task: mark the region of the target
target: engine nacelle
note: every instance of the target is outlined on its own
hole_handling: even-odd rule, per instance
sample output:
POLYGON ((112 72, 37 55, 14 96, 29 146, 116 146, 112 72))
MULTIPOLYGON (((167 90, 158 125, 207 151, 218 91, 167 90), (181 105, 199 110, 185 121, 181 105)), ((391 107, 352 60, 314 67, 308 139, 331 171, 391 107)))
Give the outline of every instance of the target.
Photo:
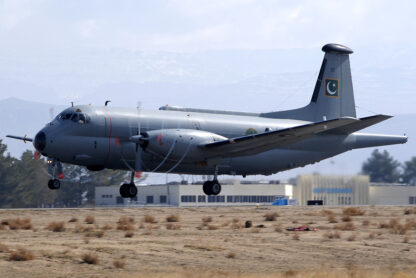
POLYGON ((181 129, 165 129, 161 130, 153 130, 147 132, 147 138, 148 142, 145 147, 145 150, 162 157, 165 157, 169 155, 168 160, 180 160, 184 156, 183 161, 193 160, 200 160, 204 159, 204 150, 199 147, 204 144, 212 143, 218 141, 226 140, 227 138, 214 133, 199 130, 181 129))

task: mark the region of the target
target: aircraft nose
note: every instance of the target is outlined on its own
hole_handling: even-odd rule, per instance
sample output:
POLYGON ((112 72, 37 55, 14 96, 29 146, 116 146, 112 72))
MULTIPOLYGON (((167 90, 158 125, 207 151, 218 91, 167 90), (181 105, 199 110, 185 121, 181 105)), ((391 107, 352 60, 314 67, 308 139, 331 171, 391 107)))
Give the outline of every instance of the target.
POLYGON ((41 132, 38 132, 36 136, 35 135, 34 144, 35 148, 39 151, 43 151, 45 149, 46 143, 46 136, 44 132, 43 131, 39 131, 41 132))

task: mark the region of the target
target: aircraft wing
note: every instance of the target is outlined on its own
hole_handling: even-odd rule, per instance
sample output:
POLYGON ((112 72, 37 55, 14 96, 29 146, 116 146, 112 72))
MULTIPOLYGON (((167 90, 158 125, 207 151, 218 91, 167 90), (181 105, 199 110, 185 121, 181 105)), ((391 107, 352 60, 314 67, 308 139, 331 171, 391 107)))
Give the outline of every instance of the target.
POLYGON ((320 133, 345 126, 358 121, 358 119, 347 117, 325 121, 307 124, 274 131, 272 131, 244 136, 229 139, 207 144, 201 146, 215 155, 219 155, 224 157, 248 155, 262 152, 296 143, 310 138, 320 133))

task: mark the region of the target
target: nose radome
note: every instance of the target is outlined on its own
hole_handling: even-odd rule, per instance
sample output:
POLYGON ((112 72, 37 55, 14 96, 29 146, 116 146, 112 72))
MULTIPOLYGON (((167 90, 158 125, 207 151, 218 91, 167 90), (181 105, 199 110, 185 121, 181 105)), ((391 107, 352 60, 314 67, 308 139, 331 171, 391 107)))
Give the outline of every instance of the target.
POLYGON ((39 151, 43 151, 46 145, 46 137, 45 133, 41 131, 42 132, 38 132, 36 136, 35 135, 34 144, 35 148, 39 151))

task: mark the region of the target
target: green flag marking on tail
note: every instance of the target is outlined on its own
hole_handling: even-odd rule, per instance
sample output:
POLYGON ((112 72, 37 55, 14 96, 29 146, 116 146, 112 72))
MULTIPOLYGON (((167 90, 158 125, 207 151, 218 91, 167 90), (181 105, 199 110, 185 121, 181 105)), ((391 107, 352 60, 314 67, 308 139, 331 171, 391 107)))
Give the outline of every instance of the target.
POLYGON ((338 83, 339 83, 337 79, 325 79, 325 96, 334 97, 338 97, 339 95, 339 88, 338 83))

